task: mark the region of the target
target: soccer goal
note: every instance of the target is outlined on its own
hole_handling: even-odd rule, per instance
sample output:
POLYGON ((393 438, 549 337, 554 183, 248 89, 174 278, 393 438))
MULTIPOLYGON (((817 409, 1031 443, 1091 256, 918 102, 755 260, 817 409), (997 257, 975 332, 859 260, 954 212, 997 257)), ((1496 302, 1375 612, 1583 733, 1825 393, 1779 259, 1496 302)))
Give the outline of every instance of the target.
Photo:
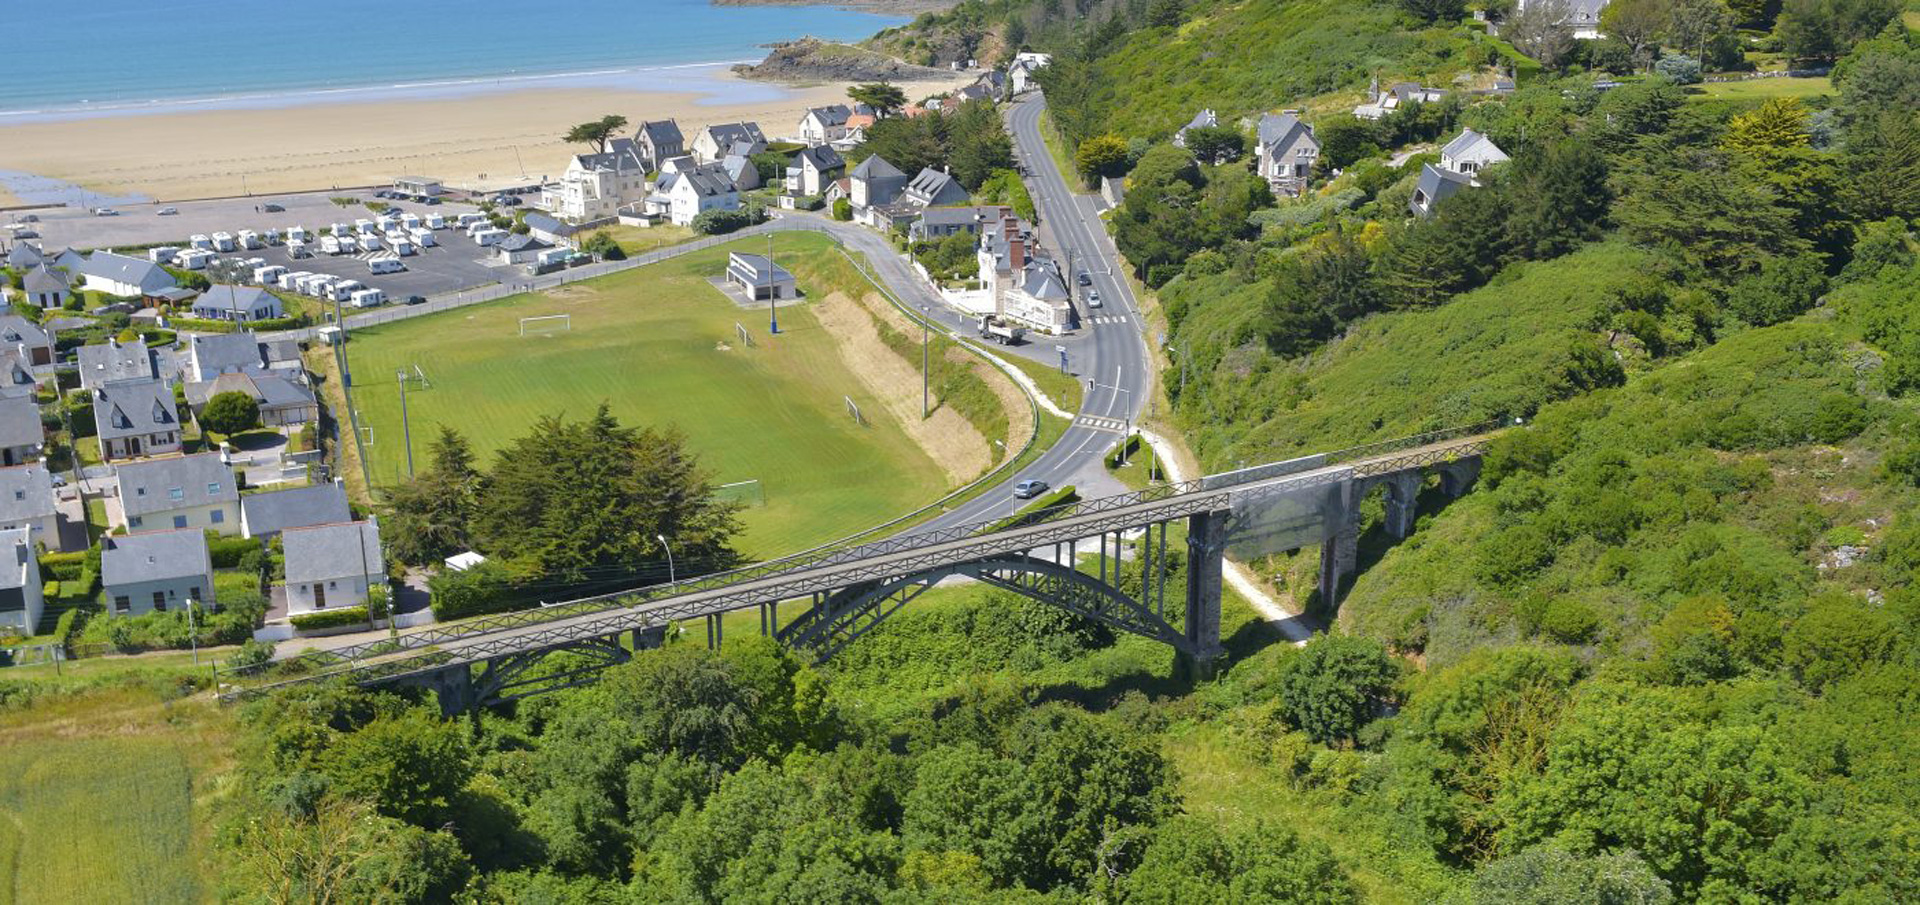
POLYGON ((570 314, 550 315, 519 318, 520 336, 524 337, 532 335, 551 335, 570 331, 570 314))
POLYGON ((843 396, 849 414, 855 423, 861 426, 866 426, 867 423, 858 405, 848 396, 843 396))
POLYGON ((736 335, 740 342, 742 347, 754 347, 754 342, 750 332, 740 323, 736 321, 736 335))
POLYGON ((413 365, 414 375, 419 386, 423 389, 429 389, 433 386, 424 371, 419 364, 413 365))
POLYGON ((764 491, 758 478, 722 484, 715 489, 715 498, 724 501, 734 502, 750 507, 765 505, 764 491))

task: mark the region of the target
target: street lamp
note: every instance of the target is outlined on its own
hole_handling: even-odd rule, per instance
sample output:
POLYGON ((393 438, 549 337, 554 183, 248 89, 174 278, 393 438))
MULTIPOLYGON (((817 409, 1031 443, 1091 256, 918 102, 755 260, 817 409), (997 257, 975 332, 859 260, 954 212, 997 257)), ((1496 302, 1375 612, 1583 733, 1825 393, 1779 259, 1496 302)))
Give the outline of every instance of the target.
POLYGON ((677 578, 671 549, 663 534, 656 533, 656 537, 666 554, 668 560, 670 584, 677 584, 677 578))
POLYGON ((923 420, 930 416, 930 375, 929 354, 930 332, 930 312, 928 306, 922 306, 923 344, 922 352, 923 386, 923 420))

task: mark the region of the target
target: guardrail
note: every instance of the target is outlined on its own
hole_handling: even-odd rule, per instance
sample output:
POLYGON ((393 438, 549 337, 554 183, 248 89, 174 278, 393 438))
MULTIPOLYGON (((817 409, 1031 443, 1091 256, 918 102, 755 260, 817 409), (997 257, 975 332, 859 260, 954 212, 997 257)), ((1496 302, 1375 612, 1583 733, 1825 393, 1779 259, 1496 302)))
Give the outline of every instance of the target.
MULTIPOLYGON (((324 651, 312 651, 291 659, 228 672, 230 676, 255 675, 268 670, 354 668, 360 661, 487 635, 583 617, 628 610, 674 597, 720 590, 800 570, 821 568, 928 548, 1003 529, 1005 518, 995 518, 941 529, 900 535, 876 541, 833 545, 728 571, 632 591, 616 592, 531 611, 492 615, 368 643, 324 651)), ((1214 494, 1237 487, 1271 481, 1278 476, 1264 469, 1257 468, 1178 483, 1154 485, 1128 493, 1086 500, 1041 511, 1019 530, 1194 494, 1214 494)), ((1317 457, 1316 467, 1374 460, 1392 454, 1474 437, 1504 425, 1504 420, 1438 431, 1340 450, 1317 457)))

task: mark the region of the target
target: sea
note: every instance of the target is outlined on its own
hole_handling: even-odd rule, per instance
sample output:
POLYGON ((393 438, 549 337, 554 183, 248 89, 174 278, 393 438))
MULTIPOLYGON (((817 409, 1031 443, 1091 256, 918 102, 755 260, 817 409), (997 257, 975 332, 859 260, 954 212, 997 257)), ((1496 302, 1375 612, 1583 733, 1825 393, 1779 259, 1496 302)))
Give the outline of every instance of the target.
POLYGON ((7 67, 0 75, 0 129, 9 123, 200 110, 281 107, 310 103, 469 95, 550 84, 616 86, 658 90, 702 90, 717 104, 751 99, 752 85, 714 78, 723 65, 762 59, 766 44, 810 35, 833 40, 856 40, 906 19, 823 6, 716 6, 704 0, 565 0, 555 3, 514 0, 298 0, 288 3, 211 0, 87 0, 81 3, 9 2, 7 67))

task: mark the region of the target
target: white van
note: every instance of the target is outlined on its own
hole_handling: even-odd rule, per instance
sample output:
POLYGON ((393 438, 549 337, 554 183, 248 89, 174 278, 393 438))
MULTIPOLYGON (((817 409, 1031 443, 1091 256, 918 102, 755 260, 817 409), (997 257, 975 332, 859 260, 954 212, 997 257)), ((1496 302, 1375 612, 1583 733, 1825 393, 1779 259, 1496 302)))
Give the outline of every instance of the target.
POLYGON ((311 236, 309 232, 302 226, 295 226, 288 229, 285 234, 286 238, 288 242, 306 242, 310 240, 311 236))
POLYGON ((181 250, 177 247, 169 246, 164 246, 149 249, 149 258, 151 262, 164 265, 173 263, 181 250))
POLYGON ((413 256, 417 251, 410 239, 402 238, 397 239, 390 236, 387 241, 388 247, 396 254, 402 257, 413 256))
POLYGON ((375 307, 385 303, 386 299, 382 290, 376 289, 363 289, 353 293, 351 297, 351 304, 357 308, 375 307))
POLYGON ((367 263, 370 273, 378 275, 401 272, 407 269, 404 263, 397 257, 383 257, 370 258, 367 263))
POLYGON ((369 234, 375 231, 376 224, 373 220, 361 218, 355 221, 353 225, 356 232, 363 234, 369 234))
POLYGON ((359 239, 352 235, 340 236, 338 240, 343 254, 358 254, 362 249, 359 239))
POLYGON ((281 274, 276 281, 280 289, 291 291, 296 288, 300 280, 311 275, 310 272, 296 271, 281 274))
POLYGON ((200 270, 205 268, 210 261, 216 256, 211 252, 203 250, 191 250, 180 254, 176 259, 177 266, 191 270, 200 270))
POLYGON ((301 259, 311 257, 313 253, 307 240, 288 240, 286 245, 289 257, 293 259, 301 259))
POLYGON ((405 213, 400 218, 402 225, 410 229, 422 226, 422 218, 417 213, 405 213))
POLYGON ((434 230, 444 229, 448 227, 448 222, 446 217, 441 214, 434 213, 426 216, 424 224, 427 229, 434 230))
POLYGON ((358 243, 361 250, 366 251, 379 251, 383 246, 383 240, 376 234, 369 233, 358 237, 358 243))
POLYGON ((270 228, 261 233, 261 237, 266 244, 271 246, 283 244, 283 237, 281 231, 277 229, 270 228))
POLYGON ((505 230, 494 228, 488 228, 476 232, 473 236, 475 242, 482 247, 498 245, 503 242, 508 234, 505 230))

